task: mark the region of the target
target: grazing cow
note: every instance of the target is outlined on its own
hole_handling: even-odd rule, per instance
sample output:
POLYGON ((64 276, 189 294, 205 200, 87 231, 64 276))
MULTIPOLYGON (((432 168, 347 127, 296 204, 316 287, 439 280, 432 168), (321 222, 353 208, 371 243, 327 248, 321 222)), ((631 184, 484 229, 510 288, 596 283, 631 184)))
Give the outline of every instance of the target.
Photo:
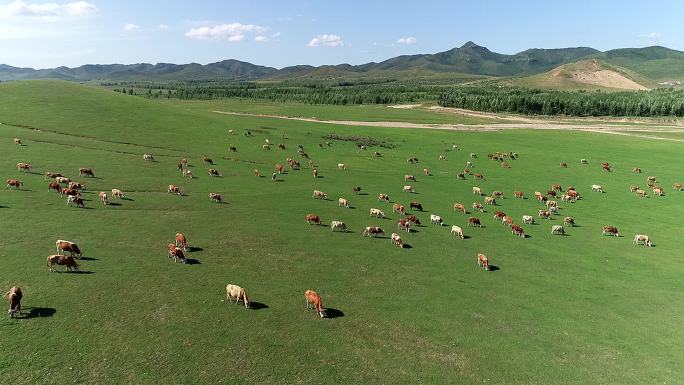
POLYGON ((48 184, 48 188, 49 190, 53 190, 57 192, 61 192, 61 185, 58 183, 53 181, 48 184))
POLYGON ((345 232, 349 231, 345 223, 340 221, 331 221, 331 229, 334 233, 335 230, 339 230, 345 232))
POLYGON ((634 167, 636 168, 633 168, 632 172, 635 173, 640 173, 643 171, 638 167, 634 167))
POLYGON ((551 215, 552 214, 548 211, 544 210, 538 210, 538 216, 545 219, 550 219, 551 215))
POLYGON ((467 213, 466 209, 464 205, 460 203, 454 203, 453 208, 454 211, 459 211, 465 214, 467 214, 467 213))
POLYGON ((177 169, 182 173, 184 170, 184 164, 181 162, 180 161, 177 165, 177 169))
POLYGON ((384 218, 385 216, 383 212, 379 209, 375 208, 371 208, 369 214, 370 216, 374 216, 380 218, 384 218))
POLYGON ((403 192, 414 193, 415 193, 415 192, 412 186, 410 185, 405 185, 403 188, 403 192))
POLYGON ((465 180, 466 178, 464 173, 458 173, 457 175, 457 179, 461 180, 465 180))
POLYGON ((62 177, 64 176, 60 173, 47 172, 46 171, 44 180, 50 179, 48 178, 54 179, 58 177, 62 177))
POLYGON ((63 188, 62 190, 61 188, 60 195, 63 196, 79 196, 80 194, 78 191, 78 190, 67 188, 63 188))
POLYGON ((555 235, 553 234, 560 235, 564 235, 565 233, 564 227, 561 225, 553 225, 551 231, 551 235, 555 235))
POLYGON ((268 144, 263 144, 262 147, 262 149, 266 150, 270 150, 270 145, 268 144))
POLYGON ((477 195, 482 195, 481 190, 481 188, 479 187, 473 187, 472 190, 472 194, 477 195))
POLYGON ((400 236, 396 233, 392 233, 390 238, 392 243, 393 244, 401 248, 405 247, 404 246, 403 242, 400 236))
POLYGON ((604 171, 611 172, 611 166, 607 163, 602 163, 602 170, 604 171))
POLYGON ((418 157, 417 159, 414 155, 413 157, 411 157, 407 159, 407 163, 411 164, 419 162, 418 161, 418 157))
POLYGON ((381 192, 378 196, 378 201, 384 201, 389 202, 390 200, 390 196, 386 194, 382 193, 381 192))
MULTIPOLYGON (((310 168, 314 168, 315 166, 315 164, 313 160, 309 160, 308 165, 309 163, 310 168)), ((297 162, 296 164, 298 165, 299 163, 297 162)))
POLYGON ((499 165, 503 168, 509 168, 511 167, 507 162, 503 162, 499 165))
POLYGON ((184 165, 184 166, 188 166, 188 160, 186 158, 182 158, 180 161, 180 163, 184 165))
POLYGON ((315 310, 316 309, 320 317, 323 318, 325 310, 323 306, 322 299, 320 295, 314 291, 310 290, 306 290, 305 294, 306 304, 307 309, 309 309, 311 304, 315 310))
POLYGON ((439 158, 439 160, 446 160, 446 156, 440 155, 439 158))
POLYGON ((188 251, 188 243, 187 239, 185 235, 181 233, 176 233, 175 236, 175 246, 180 247, 186 252, 188 251))
POLYGON ((179 262, 183 263, 187 263, 187 259, 184 254, 182 249, 178 247, 172 243, 168 243, 168 256, 169 258, 173 258, 175 263, 179 262))
POLYGON ((51 255, 47 257, 47 265, 49 269, 49 273, 54 271, 53 266, 56 265, 61 265, 65 266, 65 271, 78 271, 79 267, 74 258, 72 256, 59 255, 51 255))
POLYGON ((479 180, 484 180, 484 176, 483 175, 479 173, 475 173, 474 175, 474 179, 479 180))
POLYGON ((411 181, 415 182, 417 181, 415 177, 416 176, 410 175, 405 175, 404 178, 405 181, 411 181))
POLYGON ((484 212, 484 207, 481 203, 475 202, 472 205, 473 210, 478 210, 476 211, 484 212))
POLYGON ((430 176, 431 174, 429 169, 425 168, 423 170, 423 174, 426 176, 430 176))
POLYGON ((258 169, 254 169, 253 172, 256 177, 261 177, 261 174, 259 170, 258 169))
POLYGON ((533 216, 528 215, 524 215, 523 214, 522 219, 523 224, 534 224, 535 222, 535 220, 533 216))
POLYGON ((275 166, 275 170, 278 174, 282 174, 283 172, 283 165, 281 164, 276 164, 275 166))
POLYGON ((79 176, 86 177, 90 177, 94 178, 94 172, 89 168, 79 168, 79 176))
POLYGON ((73 182, 69 182, 68 187, 69 189, 80 190, 85 190, 86 188, 85 184, 80 183, 71 181, 73 182))
POLYGON ((234 298, 236 305, 239 304, 239 301, 242 300, 245 308, 250 308, 250 301, 247 294, 245 289, 237 285, 231 284, 226 285, 226 299, 230 304, 234 298))
POLYGON ((538 191, 535 191, 534 196, 537 201, 542 201, 543 197, 542 193, 538 191))
POLYGON ((316 224, 321 225, 321 221, 319 216, 309 213, 310 214, 306 214, 305 218, 306 222, 310 225, 313 223, 316 224))
POLYGON ((677 191, 681 191, 682 189, 682 183, 676 182, 678 183, 674 183, 673 188, 673 189, 677 191))
POLYGON ((153 155, 149 154, 143 154, 143 159, 146 161, 155 161, 155 159, 153 155))
POLYGON ((411 224, 411 222, 407 219, 400 219, 397 225, 398 230, 405 230, 406 232, 410 232, 411 224))
POLYGON ((109 204, 109 200, 108 195, 106 192, 100 192, 99 195, 99 197, 101 201, 105 206, 109 204))
POLYGON ((563 162, 560 163, 560 168, 566 168, 568 167, 567 163, 563 162))
POLYGON ((64 240, 57 240, 55 243, 57 254, 64 254, 65 252, 69 252, 70 256, 75 256, 80 258, 82 257, 82 253, 79 247, 76 243, 70 241, 64 240))
POLYGON ((507 215, 503 212, 501 211, 495 211, 493 215, 493 218, 497 220, 502 220, 500 219, 504 217, 507 215))
POLYGON ((524 231, 523 228, 517 225, 512 225, 511 228, 513 234, 516 235, 520 236, 521 238, 525 238, 526 236, 524 231))
POLYGON ((347 169, 345 164, 343 163, 338 163, 337 166, 337 168, 341 170, 345 170, 347 169))
POLYGON ((221 175, 218 170, 211 168, 209 169, 208 170, 209 176, 214 177, 220 177, 221 175))
POLYGON ((415 209, 421 211, 423 211, 423 207, 421 203, 417 202, 410 202, 410 209, 415 209))
POLYGON ((557 207, 558 206, 557 201, 549 200, 547 200, 547 202, 545 204, 547 208, 553 207, 557 207))
POLYGON ((588 164, 588 163, 587 159, 583 158, 580 160, 580 164, 588 164))
POLYGON ((604 192, 602 187, 603 186, 594 184, 594 185, 591 186, 592 191, 597 192, 603 193, 604 192))
POLYGON ((208 195, 209 199, 214 202, 218 203, 222 203, 222 195, 219 193, 214 192, 210 192, 208 195))
POLYGON ((468 220, 468 226, 481 227, 481 223, 479 218, 473 217, 469 217, 468 220))
POLYGON ((524 199, 524 193, 521 191, 514 191, 514 196, 515 198, 524 199))
POLYGON ((487 205, 496 205, 496 200, 492 197, 485 197, 484 204, 487 205))
POLYGON ((439 224, 438 225, 442 226, 443 224, 443 220, 440 216, 433 214, 430 215, 430 220, 431 224, 435 225, 439 224))
POLYGON ((558 206, 549 206, 548 209, 550 214, 558 214, 559 209, 558 206))
POLYGON ((277 173, 273 173, 272 176, 272 181, 275 182, 278 180, 278 176, 277 176, 278 174, 277 173))
POLYGON ((316 199, 327 199, 327 194, 323 192, 318 190, 314 190, 312 196, 313 197, 316 199))
POLYGON ((605 225, 607 226, 603 226, 602 232, 602 236, 607 234, 612 235, 616 237, 619 237, 619 232, 617 228, 613 226, 605 225))
POLYGON ((80 208, 84 208, 85 206, 83 199, 78 196, 76 196, 72 195, 67 197, 67 208, 68 206, 69 208, 72 203, 76 205, 76 207, 80 208))
POLYGON ((362 232, 363 237, 376 237, 381 234, 384 234, 384 230, 379 227, 373 227, 369 226, 364 229, 363 234, 362 232))
POLYGON ((350 208, 350 206, 348 200, 344 198, 339 198, 338 201, 338 207, 341 207, 350 208))
POLYGON ((551 187, 552 190, 557 191, 562 191, 562 188, 560 184, 553 184, 551 187))
POLYGON ((318 171, 317 169, 313 169, 313 177, 316 178, 318 177, 318 171))
POLYGON ((229 152, 237 152, 237 148, 234 146, 229 146, 229 152))
POLYGON ((23 146, 23 144, 22 140, 18 138, 14 138, 14 142, 16 145, 23 146))
POLYGON ((663 196, 664 194, 664 190, 660 187, 654 187, 652 190, 653 194, 656 196, 663 196))
POLYGON ((415 225, 421 225, 421 223, 419 219, 414 215, 410 215, 406 217, 407 220, 415 225))
POLYGON ((286 148, 285 144, 281 143, 278 146, 279 149, 283 150, 287 149, 286 148))
POLYGON ((489 266, 488 259, 484 254, 478 253, 477 256, 477 261, 478 267, 482 267, 487 271, 489 270, 489 266))
POLYGON ((561 197, 561 201, 564 202, 570 202, 572 200, 571 196, 567 194, 563 194, 561 197))
POLYGON ((6 180, 6 188, 11 190, 12 188, 19 189, 23 184, 24 183, 20 181, 15 179, 10 179, 6 180))
POLYGON ((28 172, 32 169, 32 165, 31 165, 27 163, 21 163, 21 162, 16 165, 18 171, 22 172, 23 171, 28 172))
POLYGON ((191 179, 195 178, 194 177, 191 170, 189 169, 183 169, 182 171, 182 175, 183 177, 187 177, 191 179))
POLYGON ((203 159, 203 163, 211 165, 214 165, 214 163, 213 159, 207 156, 204 156, 203 159))
POLYGON ((352 189, 354 193, 355 194, 359 194, 357 193, 361 192, 362 188, 360 186, 356 186, 352 189))
POLYGON ((556 191, 552 190, 548 190, 546 195, 548 196, 546 197, 553 196, 551 197, 556 197, 556 191))
POLYGON ((124 193, 122 190, 118 189, 112 189, 111 192, 113 197, 120 199, 126 198, 125 197, 124 193))
POLYGON ((580 194, 575 190, 568 190, 567 193, 568 196, 570 196, 570 198, 574 200, 578 200, 580 198, 580 194))
POLYGON ((5 298, 9 301, 9 306, 8 313, 11 319, 17 312, 22 316, 21 309, 21 302, 23 295, 20 287, 16 286, 12 286, 9 291, 5 293, 5 298))
POLYGON ((477 158, 477 154, 475 153, 470 153, 470 158, 477 158))
POLYGON ((394 203, 392 207, 392 212, 394 213, 398 212, 405 215, 406 214, 404 206, 398 203, 394 203))
POLYGON ((172 184, 168 186, 167 193, 173 193, 179 195, 177 196, 182 196, 181 191, 181 189, 177 186, 172 184))
POLYGON ((452 227, 450 233, 462 239, 464 239, 464 234, 462 228, 456 225, 452 225, 452 227))
POLYGON ((509 216, 504 216, 501 218, 501 222, 502 226, 504 224, 510 226, 514 225, 513 224, 513 218, 509 216))
POLYGON ((642 244, 651 247, 652 243, 649 236, 640 234, 636 234, 633 240, 633 244, 637 245, 642 244))
POLYGON ((639 188, 638 187, 635 191, 636 196, 639 197, 646 197, 647 195, 646 191, 639 188))
POLYGON ((493 191, 491 195, 492 197, 497 198, 505 199, 504 197, 504 193, 501 191, 493 191))

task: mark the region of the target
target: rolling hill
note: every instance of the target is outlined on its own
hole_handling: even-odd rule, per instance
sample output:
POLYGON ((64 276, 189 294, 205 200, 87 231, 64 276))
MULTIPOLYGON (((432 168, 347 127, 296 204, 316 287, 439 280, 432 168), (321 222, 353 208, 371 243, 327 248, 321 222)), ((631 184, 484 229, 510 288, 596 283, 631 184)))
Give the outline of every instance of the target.
POLYGON ((563 89, 567 90, 578 89, 646 90, 655 85, 652 81, 629 70, 612 65, 598 59, 590 59, 562 65, 544 73, 509 80, 519 86, 549 89, 563 89))
POLYGON ((434 54, 402 55, 377 63, 373 62, 359 65, 344 64, 319 66, 299 65, 278 69, 236 60, 228 60, 204 65, 196 63, 184 64, 173 64, 165 63, 151 64, 143 63, 127 65, 118 64, 102 65, 86 65, 74 68, 62 67, 47 69, 18 68, 4 64, 0 65, 0 81, 30 79, 56 79, 76 81, 103 80, 147 80, 154 81, 177 80, 258 80, 319 79, 363 77, 412 79, 416 76, 458 76, 518 77, 542 74, 560 66, 592 59, 600 60, 603 64, 619 68, 618 73, 628 74, 630 78, 647 87, 656 86, 658 82, 684 79, 684 52, 657 46, 650 47, 617 49, 603 52, 587 47, 551 49, 530 49, 511 55, 497 53, 472 42, 468 42, 462 46, 434 54))

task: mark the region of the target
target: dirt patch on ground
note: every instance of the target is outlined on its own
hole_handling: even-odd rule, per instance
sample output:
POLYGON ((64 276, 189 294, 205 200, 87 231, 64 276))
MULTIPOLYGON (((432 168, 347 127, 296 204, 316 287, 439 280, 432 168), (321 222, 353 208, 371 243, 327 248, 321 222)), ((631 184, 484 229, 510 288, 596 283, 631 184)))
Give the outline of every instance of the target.
POLYGON ((386 107, 397 109, 408 109, 420 107, 423 105, 421 104, 404 104, 400 105, 389 105, 386 107))
POLYGON ((595 71, 575 71, 571 72, 571 76, 572 80, 578 83, 587 84, 609 88, 632 90, 646 90, 649 89, 624 76, 616 72, 608 70, 599 70, 595 71))

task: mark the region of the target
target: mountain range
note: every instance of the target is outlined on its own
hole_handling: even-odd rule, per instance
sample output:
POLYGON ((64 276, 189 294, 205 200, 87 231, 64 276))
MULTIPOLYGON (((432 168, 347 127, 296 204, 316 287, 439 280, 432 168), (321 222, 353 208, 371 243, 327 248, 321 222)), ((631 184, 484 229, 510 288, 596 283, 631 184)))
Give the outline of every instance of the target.
POLYGON ((150 64, 144 63, 127 65, 117 64, 103 65, 89 64, 74 68, 62 67, 45 69, 19 68, 0 63, 0 81, 31 79, 56 79, 76 81, 105 80, 281 80, 296 78, 326 78, 368 74, 394 76, 398 74, 424 73, 431 74, 454 74, 493 77, 525 77, 541 74, 567 64, 591 60, 616 68, 624 75, 652 86, 658 82, 684 80, 684 52, 658 46, 617 49, 603 52, 589 47, 550 49, 530 49, 511 55, 497 53, 472 42, 467 42, 463 46, 434 54, 401 55, 378 63, 373 62, 359 65, 344 64, 319 66, 300 65, 278 69, 231 59, 204 65, 194 63, 178 65, 166 63, 150 64))

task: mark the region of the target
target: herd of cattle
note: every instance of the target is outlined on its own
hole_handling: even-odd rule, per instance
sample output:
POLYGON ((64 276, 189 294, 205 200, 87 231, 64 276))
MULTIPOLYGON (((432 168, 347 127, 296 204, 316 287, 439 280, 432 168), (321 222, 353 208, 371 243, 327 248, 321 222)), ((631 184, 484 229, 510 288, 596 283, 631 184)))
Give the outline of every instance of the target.
MULTIPOLYGON (((536 212, 539 218, 548 219, 558 214, 559 205, 557 199, 562 202, 575 203, 582 197, 574 187, 569 186, 564 189, 558 184, 553 184, 546 192, 534 191, 534 199, 544 206, 536 212)), ((86 189, 85 184, 73 180, 60 173, 46 171, 44 180, 49 180, 48 190, 54 191, 67 198, 67 206, 85 207, 85 203, 81 197, 81 192, 86 189)), ((402 248, 406 246, 399 233, 411 233, 413 227, 421 225, 421 221, 416 215, 408 213, 404 205, 392 201, 388 193, 379 193, 377 197, 378 202, 391 205, 392 213, 400 215, 397 225, 397 232, 392 232, 389 238, 392 244, 402 248)), ((72 241, 56 240, 56 253, 47 257, 47 266, 52 273, 55 265, 64 266, 66 271, 78 271, 79 266, 76 260, 82 256, 79 246, 72 241)), ((188 242, 184 234, 176 233, 175 242, 167 244, 167 255, 176 262, 187 263, 188 242)), ((497 206, 497 199, 504 199, 505 193, 497 190, 488 195, 484 194, 481 187, 475 186, 471 189, 474 196, 484 197, 483 203, 473 202, 470 206, 474 212, 485 213, 485 206, 497 206)), ((511 233, 522 238, 528 237, 522 226, 504 212, 497 210, 493 212, 493 218, 509 228, 511 233)), ((250 306, 250 301, 245 288, 229 283, 226 287, 226 300, 250 306)), ((10 304, 9 315, 21 314, 21 302, 23 295, 20 287, 14 286, 5 295, 10 304)), ((305 295, 307 308, 313 307, 322 318, 326 313, 320 295, 313 290, 306 290, 305 295)), ((462 181, 470 174, 475 181, 485 180, 484 174, 472 172, 473 162, 478 155, 471 153, 464 169, 455 176, 462 181)), ((518 159, 518 153, 496 153, 487 155, 489 159, 498 161, 502 168, 510 168, 508 161, 518 159)), ((567 226, 575 226, 575 218, 568 216, 563 219, 563 225, 551 225, 551 235, 565 235, 567 226)), ((109 205, 109 198, 125 199, 123 190, 112 188, 110 193, 103 191, 98 194, 103 205, 109 205)), ((386 233, 380 226, 366 226, 361 236, 374 238, 386 233)), ((663 196, 664 187, 656 185, 656 178, 650 175, 645 182, 655 196, 663 196)), ((177 166, 183 177, 194 178, 187 159, 181 159, 177 166)), ((648 235, 635 234, 632 242, 637 245, 653 246, 652 240, 648 235)), ((332 231, 350 232, 344 221, 331 220, 330 225, 332 231)), ((478 266, 488 270, 490 266, 488 257, 482 253, 477 253, 476 259, 478 266)), ((304 218, 308 224, 323 225, 320 216, 309 212, 304 218)), ((5 188, 20 190, 24 183, 17 179, 7 179, 5 188)), ((620 236, 616 226, 607 225, 602 228, 602 235, 620 236)), ((450 234, 461 239, 466 239, 463 228, 452 224, 450 234)), ((369 211, 369 216, 377 218, 387 218, 382 208, 372 207, 369 211)), ((467 227, 482 227, 480 218, 476 216, 467 216, 467 227)), ((464 203, 458 201, 451 206, 454 212, 469 214, 464 203)), ((441 216, 430 213, 430 224, 441 227, 445 224, 441 216)), ((284 171, 283 164, 276 164, 271 180, 276 181, 284 171)), ((91 168, 81 167, 78 176, 94 178, 95 174, 91 168)), ((21 162, 16 165, 18 172, 30 172, 33 168, 31 164, 21 162)), ((424 212, 423 204, 412 200, 408 206, 410 210, 424 212)), ((313 190, 312 197, 316 199, 327 200, 329 195, 319 190, 313 190)), ((287 157, 286 162, 290 168, 296 170, 301 168, 299 161, 287 157)), ((630 186, 630 191, 641 197, 647 196, 646 192, 638 186, 630 186)), ((535 224, 535 216, 523 214, 521 224, 535 224)), ((171 194, 183 195, 179 186, 171 184, 166 191, 171 194)), ((218 203, 223 202, 222 194, 211 191, 209 199, 218 203)), ((319 177, 319 171, 314 162, 309 159, 309 165, 315 179, 319 177)), ((339 197, 338 207, 351 208, 348 198, 339 197)), ((416 194, 413 185, 406 184, 401 191, 406 194, 416 194)), ((209 168, 207 173, 212 177, 220 177, 221 173, 217 169, 209 168)), ((603 186, 594 184, 591 188, 592 192, 604 193, 603 186)), ((523 191, 513 191, 513 198, 526 199, 523 191)), ((144 153, 142 160, 156 162, 154 155, 144 153)), ((404 175, 404 182, 416 182, 417 178, 413 175, 404 175)), ((297 150, 300 156, 308 159, 308 155, 300 144, 297 150)), ((215 162, 205 155, 202 163, 213 166, 215 162)), ((602 163, 602 170, 609 172, 613 171, 609 163, 602 163)), ((415 165, 420 160, 413 156, 407 159, 407 163, 415 165)), ((347 164, 338 163, 337 170, 348 171, 347 164)), ((682 183, 672 185, 675 191, 682 191, 682 183)), ((356 195, 363 189, 359 186, 354 186, 352 190, 356 195)), ((422 173, 428 177, 433 175, 426 167, 422 173)), ((268 141, 261 147, 266 150, 271 149, 268 141)), ((260 177, 262 173, 256 168, 253 175, 260 177)), ((587 159, 580 159, 580 164, 588 165, 587 159)), ((232 145, 228 151, 237 152, 237 148, 232 145)), ((15 144, 24 145, 20 139, 15 139, 15 144)), ((277 148, 285 150, 286 146, 280 143, 277 148)), ((633 168, 633 173, 641 173, 641 169, 633 168)), ((560 168, 568 168, 567 163, 561 163, 560 168)), ((445 155, 440 155, 438 160, 446 160, 445 155)), ((365 146, 359 146, 359 150, 364 150, 365 146)), ((459 150, 455 144, 452 149, 459 150)), ((377 152, 372 156, 379 157, 377 152)))

